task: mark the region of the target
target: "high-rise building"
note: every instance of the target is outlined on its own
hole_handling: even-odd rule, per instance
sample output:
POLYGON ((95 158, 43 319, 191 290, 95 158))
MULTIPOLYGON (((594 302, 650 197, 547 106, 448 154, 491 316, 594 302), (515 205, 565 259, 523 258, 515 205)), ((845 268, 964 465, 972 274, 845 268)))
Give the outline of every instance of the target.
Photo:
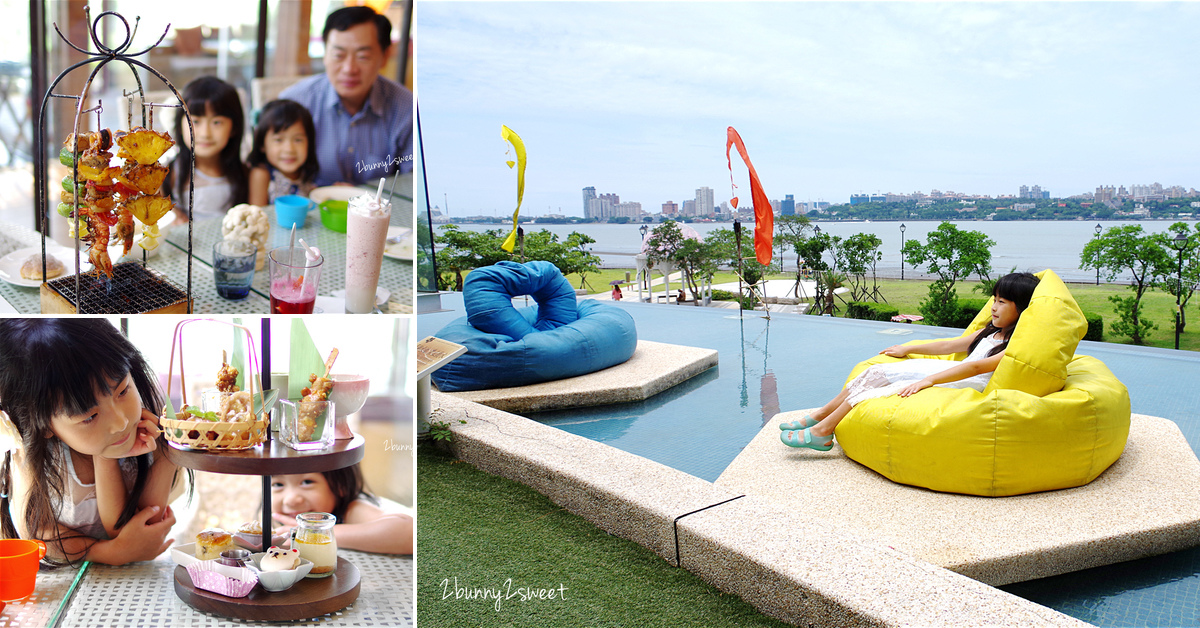
POLYGON ((794 195, 787 194, 781 204, 781 215, 786 216, 790 216, 795 215, 795 206, 794 195))
POLYGON ((852 194, 850 198, 850 204, 855 205, 869 202, 871 197, 867 194, 852 194))
POLYGON ((614 205, 614 216, 619 217, 640 218, 642 214, 641 202, 625 202, 614 205))
POLYGON ((605 220, 614 216, 613 205, 607 198, 598 197, 589 200, 588 208, 585 214, 585 218, 600 220, 605 220))
POLYGON ((693 199, 683 200, 681 216, 696 216, 696 201, 693 199))
POLYGON ((1019 191, 1018 198, 1028 198, 1030 193, 1029 187, 1025 185, 1020 185, 1019 191))
POLYGON ((595 187, 590 186, 583 188, 582 193, 584 215, 587 219, 589 210, 589 201, 596 198, 596 191, 595 187))
POLYGON ((696 211, 695 215, 702 216, 708 216, 714 213, 714 194, 713 190, 707 187, 701 187, 696 190, 696 195, 695 199, 696 211))
POLYGON ((667 201, 662 204, 662 214, 665 216, 673 216, 678 214, 679 208, 677 204, 672 201, 667 201))
POLYGON ((597 197, 607 200, 613 207, 621 203, 619 195, 610 193, 608 194, 601 194, 597 197))

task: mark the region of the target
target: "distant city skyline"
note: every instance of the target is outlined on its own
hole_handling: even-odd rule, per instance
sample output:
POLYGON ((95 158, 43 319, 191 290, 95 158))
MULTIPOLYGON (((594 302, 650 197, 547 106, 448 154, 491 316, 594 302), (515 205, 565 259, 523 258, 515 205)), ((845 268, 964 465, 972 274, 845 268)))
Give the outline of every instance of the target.
POLYGON ((717 207, 736 194, 749 203, 746 167, 733 152, 734 194, 725 160, 725 127, 738 128, 770 199, 845 203, 855 194, 954 191, 975 196, 1018 197, 1021 186, 1038 186, 1057 198, 1096 192, 1098 188, 1160 185, 1195 187, 1200 127, 1193 122, 1200 82, 1193 32, 1200 26, 1200 3, 750 3, 426 2, 421 5, 417 43, 417 81, 430 205, 448 205, 452 215, 510 213, 516 202, 515 173, 504 166, 506 145, 498 134, 503 123, 522 136, 529 156, 522 214, 584 216, 579 190, 590 186, 639 205, 649 215, 670 201, 682 208, 699 187, 711 188, 717 207))

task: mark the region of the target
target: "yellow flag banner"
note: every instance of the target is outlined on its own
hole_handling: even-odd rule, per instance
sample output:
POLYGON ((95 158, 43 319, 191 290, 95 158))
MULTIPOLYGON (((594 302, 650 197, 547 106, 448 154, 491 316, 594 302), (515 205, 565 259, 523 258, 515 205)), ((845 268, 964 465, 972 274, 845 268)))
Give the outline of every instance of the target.
MULTIPOLYGON (((520 136, 505 125, 502 125, 502 138, 512 145, 516 153, 517 159, 516 163, 517 169, 517 205, 513 215, 513 229, 502 245, 502 249, 511 253, 515 247, 517 235, 519 210, 523 198, 525 167, 526 169, 526 153, 524 144, 520 136)), ((512 169, 514 161, 506 161, 507 165, 512 169)))

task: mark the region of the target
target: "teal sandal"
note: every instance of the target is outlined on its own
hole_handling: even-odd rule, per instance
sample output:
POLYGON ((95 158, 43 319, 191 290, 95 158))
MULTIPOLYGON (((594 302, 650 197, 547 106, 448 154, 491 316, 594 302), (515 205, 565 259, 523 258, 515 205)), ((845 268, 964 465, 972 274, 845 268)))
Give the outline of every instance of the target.
POLYGON ((811 434, 811 428, 801 430, 790 430, 782 432, 780 439, 784 444, 794 448, 807 448, 819 451, 829 451, 833 445, 833 435, 826 437, 823 441, 811 434))
POLYGON ((812 427, 818 424, 820 420, 814 418, 809 415, 805 415, 801 420, 782 423, 779 426, 780 429, 785 431, 796 430, 801 430, 812 427))

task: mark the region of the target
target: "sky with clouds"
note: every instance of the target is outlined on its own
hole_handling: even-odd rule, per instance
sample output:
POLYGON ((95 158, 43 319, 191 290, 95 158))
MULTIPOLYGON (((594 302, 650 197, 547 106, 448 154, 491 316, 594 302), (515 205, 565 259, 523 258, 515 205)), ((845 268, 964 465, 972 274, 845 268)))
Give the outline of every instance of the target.
MULTIPOLYGON (((506 124, 523 138, 529 155, 522 215, 582 215, 581 189, 590 185, 657 214, 663 202, 692 199, 698 186, 712 187, 718 204, 732 196, 725 154, 726 127, 738 129, 769 198, 847 202, 851 193, 947 190, 992 195, 1016 193, 1020 185, 1040 185, 1058 197, 1093 191, 1096 186, 1154 183, 1200 188, 1200 2, 1080 2, 871 2, 456 2, 420 1, 416 16, 416 86, 429 199, 457 216, 510 213, 516 204, 516 174, 503 163, 513 157, 499 130, 506 124)), ((735 192, 749 203, 746 169, 733 151, 735 192)))

